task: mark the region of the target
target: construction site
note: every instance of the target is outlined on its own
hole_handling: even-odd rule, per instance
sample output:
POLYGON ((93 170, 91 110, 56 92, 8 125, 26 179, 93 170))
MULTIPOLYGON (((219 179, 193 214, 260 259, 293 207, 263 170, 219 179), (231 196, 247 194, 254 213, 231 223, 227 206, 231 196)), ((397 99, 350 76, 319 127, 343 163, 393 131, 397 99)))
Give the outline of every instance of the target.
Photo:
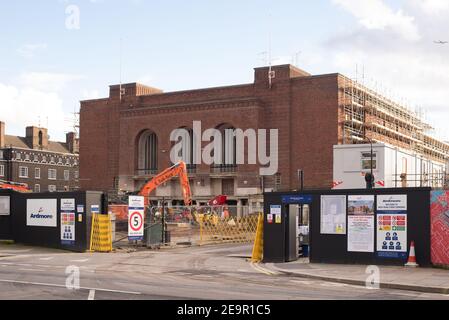
POLYGON ((342 123, 343 131, 342 144, 365 144, 369 143, 384 144, 399 148, 424 160, 417 171, 411 175, 406 167, 395 173, 393 179, 397 186, 402 185, 404 181, 419 184, 415 186, 428 186, 436 188, 441 188, 449 186, 449 173, 448 168, 449 160, 449 143, 443 141, 434 137, 432 133, 435 129, 423 120, 422 114, 412 110, 368 88, 357 81, 341 76, 339 97, 342 111, 342 123), (433 168, 432 163, 439 165, 439 169, 433 168))

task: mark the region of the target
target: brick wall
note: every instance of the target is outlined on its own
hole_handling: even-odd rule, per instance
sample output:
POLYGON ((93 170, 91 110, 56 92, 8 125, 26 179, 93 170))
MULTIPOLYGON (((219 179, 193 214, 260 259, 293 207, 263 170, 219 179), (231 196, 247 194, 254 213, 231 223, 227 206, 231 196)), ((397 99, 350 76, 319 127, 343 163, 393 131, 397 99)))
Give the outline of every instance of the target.
MULTIPOLYGON (((279 129, 279 172, 281 176, 281 189, 295 189, 298 185, 296 169, 305 169, 305 187, 329 187, 332 180, 332 145, 339 142, 337 75, 312 76, 301 70, 288 65, 272 67, 276 74, 270 89, 268 82, 268 68, 255 68, 255 80, 253 84, 167 93, 162 93, 157 89, 146 87, 142 88, 135 84, 126 85, 125 96, 120 100, 116 86, 111 86, 110 98, 81 102, 80 131, 80 169, 82 189, 109 190, 114 187, 114 178, 118 176, 131 176, 135 173, 137 152, 136 147, 139 134, 148 128, 157 134, 159 146, 158 163, 160 172, 170 164, 169 153, 171 146, 169 139, 170 132, 176 128, 192 126, 193 121, 202 121, 203 130, 216 127, 224 123, 243 129, 279 129)), ((244 188, 258 187, 260 183, 258 176, 258 166, 250 165, 242 165, 238 167, 237 186, 244 188)), ((202 174, 207 174, 211 171, 207 165, 200 165, 197 170, 202 174)), ((268 176, 267 181, 274 180, 268 176)))

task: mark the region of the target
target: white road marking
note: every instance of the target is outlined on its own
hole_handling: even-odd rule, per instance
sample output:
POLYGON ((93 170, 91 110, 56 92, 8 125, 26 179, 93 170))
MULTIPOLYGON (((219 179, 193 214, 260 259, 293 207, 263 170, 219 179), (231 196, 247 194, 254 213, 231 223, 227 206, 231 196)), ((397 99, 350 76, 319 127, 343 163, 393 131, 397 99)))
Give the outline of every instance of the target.
MULTIPOLYGON (((53 284, 49 283, 30 282, 26 281, 8 280, 4 279, 0 279, 0 283, 4 283, 21 284, 27 285, 44 286, 49 287, 66 288, 66 285, 53 284)), ((91 290, 103 292, 120 293, 134 295, 140 295, 143 293, 139 292, 126 291, 110 289, 98 288, 80 287, 80 289, 85 290, 91 290)))
POLYGON ((304 285, 311 285, 315 284, 314 282, 305 280, 291 280, 291 282, 292 282, 304 285))
POLYGON ((323 282, 325 283, 320 283, 321 286, 328 287, 343 287, 346 285, 341 283, 323 282))
POLYGON ((89 259, 81 259, 79 260, 70 260, 70 262, 76 262, 81 263, 89 261, 89 259))
POLYGON ((39 258, 39 260, 48 261, 52 260, 53 259, 55 258, 53 257, 47 257, 43 258, 39 258))
POLYGON ((39 272, 45 272, 45 270, 34 269, 28 268, 20 268, 19 271, 24 271, 39 272))
POLYGON ((0 250, 0 254, 9 254, 7 253, 11 254, 22 253, 29 252, 33 249, 25 249, 23 250, 0 250))
POLYGON ((265 274, 273 276, 274 275, 278 275, 278 273, 267 269, 262 267, 259 265, 255 263, 251 263, 251 265, 255 270, 265 274))
POLYGON ((88 300, 89 300, 91 301, 95 299, 95 291, 96 290, 92 289, 89 291, 88 300))

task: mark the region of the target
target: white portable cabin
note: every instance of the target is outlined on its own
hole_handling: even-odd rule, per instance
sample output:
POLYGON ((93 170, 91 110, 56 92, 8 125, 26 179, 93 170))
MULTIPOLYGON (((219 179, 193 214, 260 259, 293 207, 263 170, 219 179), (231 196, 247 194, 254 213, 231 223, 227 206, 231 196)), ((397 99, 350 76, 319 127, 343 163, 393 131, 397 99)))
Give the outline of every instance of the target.
MULTIPOLYGON (((443 187, 447 168, 447 163, 439 162, 425 158, 423 155, 399 148, 383 144, 373 144, 373 171, 375 178, 375 188, 425 187, 431 187, 438 188, 443 187)), ((334 189, 353 189, 366 188, 365 175, 371 171, 371 144, 352 144, 350 145, 334 145, 334 164, 333 169, 334 185, 334 189)))

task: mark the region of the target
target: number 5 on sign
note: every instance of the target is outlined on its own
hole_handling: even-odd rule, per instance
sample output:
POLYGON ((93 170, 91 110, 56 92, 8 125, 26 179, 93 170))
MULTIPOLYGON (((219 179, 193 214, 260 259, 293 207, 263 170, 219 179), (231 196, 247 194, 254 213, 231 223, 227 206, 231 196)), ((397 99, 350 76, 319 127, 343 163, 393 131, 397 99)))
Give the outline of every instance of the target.
POLYGON ((130 196, 128 206, 128 236, 129 240, 133 241, 138 240, 143 240, 144 234, 144 197, 138 196, 130 196))

